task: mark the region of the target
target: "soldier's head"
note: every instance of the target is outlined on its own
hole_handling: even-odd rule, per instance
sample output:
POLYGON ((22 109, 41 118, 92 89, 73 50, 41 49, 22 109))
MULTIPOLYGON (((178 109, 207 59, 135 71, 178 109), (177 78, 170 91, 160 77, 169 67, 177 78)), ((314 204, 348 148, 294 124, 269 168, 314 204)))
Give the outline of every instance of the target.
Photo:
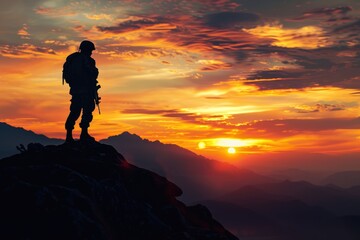
POLYGON ((93 50, 95 50, 95 46, 93 42, 87 40, 83 40, 85 41, 82 41, 79 47, 80 52, 85 54, 91 56, 93 50))

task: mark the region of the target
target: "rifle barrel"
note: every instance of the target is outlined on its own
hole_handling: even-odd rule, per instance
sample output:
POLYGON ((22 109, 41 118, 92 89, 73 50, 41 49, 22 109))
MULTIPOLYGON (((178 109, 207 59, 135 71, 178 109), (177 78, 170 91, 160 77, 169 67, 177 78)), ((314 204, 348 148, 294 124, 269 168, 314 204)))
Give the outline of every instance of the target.
POLYGON ((101 115, 100 107, 99 104, 97 104, 99 115, 101 115))

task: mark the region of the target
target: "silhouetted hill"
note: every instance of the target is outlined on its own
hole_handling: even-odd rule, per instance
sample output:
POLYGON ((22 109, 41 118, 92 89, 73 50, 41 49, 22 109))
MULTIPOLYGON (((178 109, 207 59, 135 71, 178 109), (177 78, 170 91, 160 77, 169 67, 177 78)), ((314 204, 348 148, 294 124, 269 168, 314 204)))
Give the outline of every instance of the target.
POLYGON ((353 186, 355 187, 351 187, 347 189, 348 192, 352 194, 360 196, 360 186, 353 186))
POLYGON ((150 141, 133 134, 125 132, 120 135, 111 137, 100 142, 114 146, 120 152, 124 154, 125 158, 135 165, 151 170, 161 175, 166 177, 185 190, 183 199, 187 201, 192 201, 202 199, 206 199, 220 195, 246 185, 274 182, 271 178, 260 175, 245 169, 239 169, 230 164, 209 159, 173 144, 164 144, 158 141, 150 141))
POLYGON ((335 188, 331 186, 319 186, 315 185, 305 182, 297 182, 285 181, 285 182, 268 185, 257 186, 263 190, 269 193, 270 192, 274 194, 285 194, 294 198, 305 202, 312 205, 320 206, 335 214, 340 215, 360 215, 360 197, 352 193, 345 189, 339 188, 335 188))
POLYGON ((6 123, 0 122, 0 158, 1 158, 15 154, 19 152, 15 147, 21 144, 26 145, 33 142, 40 143, 44 145, 61 144, 64 140, 56 139, 52 139, 45 136, 37 134, 31 131, 26 130, 22 128, 14 127, 6 123))
POLYGON ((360 184, 360 171, 344 171, 342 172, 338 172, 326 177, 322 182, 324 184, 333 184, 342 187, 348 187, 359 186, 360 184))
POLYGON ((150 171, 142 169, 130 164, 112 147, 104 144, 96 143, 86 145, 76 142, 72 144, 65 144, 57 146, 43 146, 39 144, 31 144, 25 152, 0 160, 0 210, 1 214, 0 223, 0 239, 97 239, 124 239, 129 240, 136 239, 164 239, 173 240, 180 239, 218 240, 237 239, 212 218, 211 213, 203 205, 187 206, 175 198, 183 193, 176 185, 150 171))
POLYGON ((279 236, 285 233, 280 225, 272 219, 267 217, 261 213, 259 214, 248 208, 243 207, 237 204, 215 200, 209 200, 200 202, 210 208, 214 216, 217 216, 217 219, 226 226, 230 231, 236 235, 241 239, 258 239, 255 237, 268 236, 270 240, 272 236, 279 236))
POLYGON ((329 175, 329 173, 322 171, 312 171, 308 170, 306 171, 301 169, 291 168, 290 169, 286 169, 274 171, 264 174, 280 180, 299 181, 306 181, 315 184, 321 184, 325 176, 329 175))
POLYGON ((356 213, 356 209, 360 202, 358 197, 358 203, 354 202, 355 197, 344 189, 340 190, 335 188, 317 186, 303 182, 291 182, 287 181, 282 183, 267 184, 243 187, 216 200, 201 202, 208 206, 216 218, 221 220, 223 224, 241 239, 268 239, 281 240, 296 239, 300 240, 307 239, 324 239, 328 240, 343 239, 351 240, 360 239, 360 232, 357 224, 360 218, 356 213), (247 224, 243 224, 246 220, 245 216, 251 220, 247 224), (353 207, 355 212, 350 212, 353 207), (335 204, 343 204, 338 206, 335 204), (343 210, 344 214, 340 214, 343 210))

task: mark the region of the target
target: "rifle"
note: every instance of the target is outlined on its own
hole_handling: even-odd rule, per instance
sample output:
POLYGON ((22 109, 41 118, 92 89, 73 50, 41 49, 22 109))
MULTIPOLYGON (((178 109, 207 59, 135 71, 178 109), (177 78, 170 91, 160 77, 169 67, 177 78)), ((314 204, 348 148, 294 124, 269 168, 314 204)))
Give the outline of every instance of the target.
POLYGON ((94 89, 94 99, 95 103, 97 106, 99 113, 100 115, 101 113, 100 108, 99 104, 100 104, 101 97, 99 97, 98 92, 98 91, 101 87, 101 85, 96 85, 94 89))

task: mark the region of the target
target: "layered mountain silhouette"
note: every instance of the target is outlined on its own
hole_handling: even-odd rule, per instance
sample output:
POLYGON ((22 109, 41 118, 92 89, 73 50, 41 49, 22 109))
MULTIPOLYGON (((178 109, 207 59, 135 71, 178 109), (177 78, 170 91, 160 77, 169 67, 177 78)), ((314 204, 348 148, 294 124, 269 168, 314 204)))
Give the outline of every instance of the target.
POLYGON ((12 155, 19 151, 15 148, 21 144, 25 146, 30 143, 36 142, 45 145, 60 144, 64 141, 60 139, 52 139, 45 136, 37 134, 31 131, 9 125, 6 123, 0 122, 0 158, 12 155))
POLYGON ((235 191, 227 194, 217 199, 200 202, 210 208, 216 218, 220 220, 223 224, 241 239, 272 239, 276 240, 297 239, 328 239, 326 240, 345 239, 350 240, 360 239, 359 222, 360 224, 360 195, 356 193, 356 189, 343 189, 339 187, 329 186, 319 186, 304 182, 299 182, 283 181, 285 182, 248 186, 243 187, 235 191))
POLYGON ((343 172, 338 172, 330 175, 323 179, 322 183, 325 184, 332 184, 343 187, 348 187, 359 186, 360 184, 360 171, 341 171, 343 172))
POLYGON ((150 141, 142 138, 135 134, 125 132, 117 136, 110 137, 100 142, 114 146, 120 152, 132 163, 136 165, 153 171, 161 175, 166 177, 177 184, 182 188, 186 190, 182 199, 186 201, 193 201, 221 195, 227 192, 232 191, 242 186, 253 184, 257 184, 275 182, 272 178, 260 175, 252 171, 245 169, 240 169, 230 164, 206 158, 173 144, 164 144, 158 141, 150 141))
POLYGON ((180 188, 166 179, 150 171, 135 166, 126 161, 114 148, 108 145, 98 143, 86 144, 76 142, 72 144, 53 145, 45 146, 38 144, 31 144, 21 153, 0 160, 0 210, 1 214, 0 223, 0 239, 128 239, 167 239, 171 240, 182 239, 215 239, 228 240, 237 239, 216 221, 206 207, 201 205, 187 206, 175 198, 183 194, 180 188))
POLYGON ((284 181, 286 180, 295 181, 306 181, 315 184, 319 184, 323 183, 324 179, 331 173, 324 171, 314 171, 304 170, 295 168, 291 168, 289 169, 284 169, 275 171, 271 171, 265 174, 277 179, 284 181))

